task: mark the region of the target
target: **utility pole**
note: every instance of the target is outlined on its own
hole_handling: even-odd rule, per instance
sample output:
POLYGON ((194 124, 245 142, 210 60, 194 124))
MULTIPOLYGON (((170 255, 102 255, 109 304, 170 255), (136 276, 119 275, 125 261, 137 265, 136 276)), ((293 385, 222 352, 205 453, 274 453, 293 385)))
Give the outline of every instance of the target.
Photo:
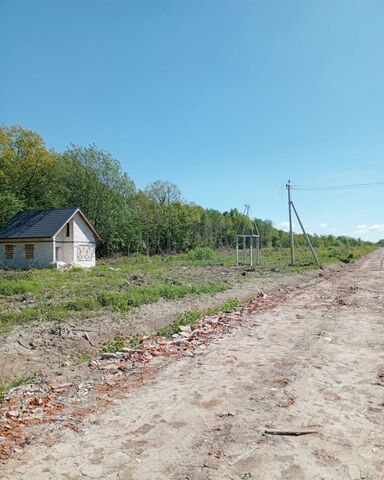
POLYGON ((288 196, 289 216, 289 223, 290 239, 291 259, 291 265, 295 265, 294 243, 293 231, 292 222, 292 214, 291 209, 292 211, 291 192, 291 186, 290 181, 289 179, 286 185, 286 187, 288 192, 288 196))
POLYGON ((297 211, 292 201, 291 203, 294 211, 301 228, 305 238, 308 247, 312 254, 314 262, 320 267, 320 263, 307 233, 305 230, 297 211))

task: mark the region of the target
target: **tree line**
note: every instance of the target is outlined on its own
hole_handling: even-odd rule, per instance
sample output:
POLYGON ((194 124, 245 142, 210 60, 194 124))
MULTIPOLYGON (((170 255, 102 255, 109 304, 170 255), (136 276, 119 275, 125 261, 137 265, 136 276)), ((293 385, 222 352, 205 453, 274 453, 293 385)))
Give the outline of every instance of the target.
MULTIPOLYGON (((93 145, 86 147, 71 145, 62 153, 47 149, 42 137, 35 132, 16 126, 2 126, 0 130, 0 229, 13 215, 22 210, 36 210, 40 209, 79 206, 94 226, 102 239, 97 248, 99 256, 119 253, 143 253, 149 255, 184 252, 197 247, 207 247, 216 248, 234 246, 236 232, 248 233, 257 226, 260 232, 262 247, 289 247, 288 232, 275 228, 270 220, 250 219, 236 209, 225 212, 205 208, 183 200, 179 188, 168 181, 157 180, 141 191, 136 188, 134 182, 122 169, 120 163, 107 152, 93 145)), ((312 235, 314 246, 356 245, 361 244, 361 240, 348 237, 322 236, 312 235)), ((304 244, 304 239, 298 234, 296 242, 304 244)))

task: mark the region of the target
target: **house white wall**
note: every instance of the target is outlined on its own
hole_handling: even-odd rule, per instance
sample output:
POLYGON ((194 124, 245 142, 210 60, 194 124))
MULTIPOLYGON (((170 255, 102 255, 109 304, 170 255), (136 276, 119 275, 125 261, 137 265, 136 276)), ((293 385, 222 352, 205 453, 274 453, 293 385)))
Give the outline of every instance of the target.
POLYGON ((44 241, 27 241, 7 241, 0 243, 0 264, 4 265, 11 268, 39 268, 52 266, 53 258, 53 242, 48 240, 44 241), (14 245, 14 254, 13 259, 5 259, 5 245, 14 245), (34 259, 26 259, 25 244, 34 245, 34 259))
POLYGON ((92 231, 83 220, 79 213, 76 213, 69 222, 69 235, 67 238, 67 228, 65 224, 54 238, 56 247, 62 248, 62 260, 66 263, 72 264, 84 267, 92 267, 96 265, 95 248, 95 238, 92 231))
POLYGON ((56 248, 59 249, 59 257, 55 259, 56 263, 58 261, 63 262, 68 264, 72 264, 74 260, 73 251, 73 219, 68 222, 70 227, 69 230, 69 234, 68 238, 66 234, 67 230, 66 224, 64 225, 54 238, 55 244, 55 252, 57 251, 56 248))

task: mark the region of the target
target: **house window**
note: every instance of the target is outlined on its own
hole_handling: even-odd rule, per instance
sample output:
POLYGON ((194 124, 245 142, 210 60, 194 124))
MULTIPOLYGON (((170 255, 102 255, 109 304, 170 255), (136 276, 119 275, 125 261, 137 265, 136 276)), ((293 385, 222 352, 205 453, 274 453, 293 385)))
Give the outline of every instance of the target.
POLYGON ((32 244, 26 244, 25 247, 26 259, 33 259, 34 257, 34 245, 32 244))
POLYGON ((70 225, 69 221, 66 225, 66 237, 69 237, 70 235, 70 225))
POLYGON ((5 258, 8 259, 13 259, 14 255, 14 245, 5 245, 5 258))

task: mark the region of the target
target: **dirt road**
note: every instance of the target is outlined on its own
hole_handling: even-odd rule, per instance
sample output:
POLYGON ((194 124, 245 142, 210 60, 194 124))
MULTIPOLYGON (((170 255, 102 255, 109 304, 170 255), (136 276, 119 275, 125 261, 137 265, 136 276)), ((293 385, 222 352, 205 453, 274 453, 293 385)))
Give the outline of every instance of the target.
POLYGON ((197 355, 169 362, 156 378, 118 400, 103 412, 86 418, 81 433, 66 430, 60 432, 61 441, 49 447, 41 443, 34 444, 18 459, 10 460, 3 470, 3 479, 121 479, 126 480, 289 479, 293 480, 348 479, 384 479, 384 250, 380 250, 313 285, 289 294, 288 299, 272 310, 245 317, 242 325, 230 334, 219 336, 197 355), (300 436, 272 435, 264 432, 272 429, 302 432, 304 428, 315 432, 300 436))

